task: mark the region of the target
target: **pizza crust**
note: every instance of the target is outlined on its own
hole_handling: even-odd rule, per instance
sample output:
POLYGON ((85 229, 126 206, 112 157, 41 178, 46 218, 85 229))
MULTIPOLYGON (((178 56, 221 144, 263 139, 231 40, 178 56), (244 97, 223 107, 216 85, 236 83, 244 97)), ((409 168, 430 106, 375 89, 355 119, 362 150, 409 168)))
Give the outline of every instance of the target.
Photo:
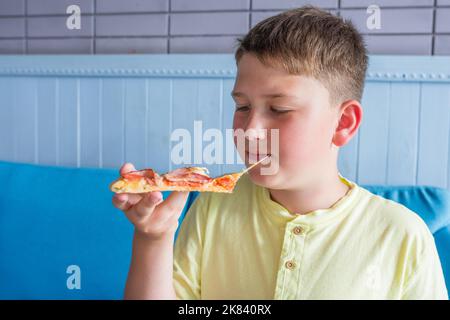
POLYGON ((159 191, 188 191, 209 192, 232 193, 235 185, 243 173, 234 173, 225 175, 215 178, 211 181, 199 186, 180 186, 158 185, 152 185, 148 184, 144 178, 140 179, 136 179, 130 180, 122 177, 118 179, 110 184, 110 191, 117 193, 145 193, 159 191), (229 178, 232 183, 232 188, 230 187, 222 186, 218 184, 219 180, 224 178, 229 178))

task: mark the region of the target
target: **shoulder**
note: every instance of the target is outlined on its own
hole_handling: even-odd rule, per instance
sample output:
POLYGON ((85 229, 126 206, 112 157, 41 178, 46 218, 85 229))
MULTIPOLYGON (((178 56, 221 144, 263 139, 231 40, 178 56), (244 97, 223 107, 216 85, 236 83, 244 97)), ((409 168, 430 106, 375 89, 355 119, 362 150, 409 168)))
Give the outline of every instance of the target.
POLYGON ((370 213, 371 217, 370 218, 376 225, 382 229, 393 232, 400 238, 405 241, 425 245, 431 241, 433 237, 428 227, 422 218, 415 212, 400 203, 378 196, 363 188, 361 189, 367 202, 374 210, 370 213))

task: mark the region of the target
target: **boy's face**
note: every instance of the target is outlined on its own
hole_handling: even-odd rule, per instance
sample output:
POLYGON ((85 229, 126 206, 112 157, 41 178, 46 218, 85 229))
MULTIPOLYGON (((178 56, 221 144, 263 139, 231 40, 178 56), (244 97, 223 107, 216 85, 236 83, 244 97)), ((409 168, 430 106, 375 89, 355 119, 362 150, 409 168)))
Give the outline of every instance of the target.
MULTIPOLYGON (((326 176, 336 168, 337 156, 337 147, 331 142, 338 124, 339 116, 338 108, 330 105, 329 92, 319 81, 305 76, 291 75, 280 68, 270 67, 263 65, 256 56, 246 53, 239 59, 237 77, 232 94, 236 105, 233 126, 234 130, 238 129, 254 131, 246 136, 246 142, 259 139, 267 142, 267 153, 271 154, 271 161, 276 161, 279 168, 277 173, 272 175, 263 175, 258 167, 250 171, 250 176, 255 183, 271 189, 297 189, 305 186, 320 176, 326 176), (271 140, 271 129, 279 129, 279 149, 278 154, 272 153, 276 149, 272 144, 277 142, 271 140), (262 129, 267 130, 265 135, 262 129)), ((241 157, 249 165, 249 153, 254 154, 262 153, 257 150, 250 150, 250 143, 246 143, 246 150, 238 150, 241 157)))

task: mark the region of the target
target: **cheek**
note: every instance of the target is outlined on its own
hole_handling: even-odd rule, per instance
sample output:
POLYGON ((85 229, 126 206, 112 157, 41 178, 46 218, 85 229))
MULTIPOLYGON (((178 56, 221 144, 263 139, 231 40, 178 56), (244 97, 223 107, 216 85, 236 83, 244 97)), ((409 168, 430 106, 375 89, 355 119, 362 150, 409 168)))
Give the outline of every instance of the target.
POLYGON ((329 127, 319 122, 311 123, 296 121, 287 124, 280 129, 280 146, 279 150, 280 156, 280 166, 284 166, 288 167, 317 162, 319 160, 324 156, 330 142, 329 135, 329 127))
POLYGON ((301 162, 305 162, 309 157, 309 151, 308 140, 304 130, 300 127, 296 125, 289 125, 281 127, 279 135, 280 135, 279 151, 280 157, 280 166, 291 166, 289 165, 301 162))
POLYGON ((234 113, 233 116, 233 124, 232 122, 233 129, 236 129, 238 124, 239 124, 239 120, 236 116, 236 113, 234 113))
POLYGON ((243 129, 245 125, 245 116, 242 116, 244 115, 238 113, 234 113, 233 117, 233 121, 232 126, 233 126, 233 130, 239 129, 243 129))
POLYGON ((243 129, 244 123, 243 118, 235 113, 233 117, 233 122, 232 126, 233 132, 233 140, 236 147, 237 147, 237 138, 235 135, 235 131, 238 129, 243 129))

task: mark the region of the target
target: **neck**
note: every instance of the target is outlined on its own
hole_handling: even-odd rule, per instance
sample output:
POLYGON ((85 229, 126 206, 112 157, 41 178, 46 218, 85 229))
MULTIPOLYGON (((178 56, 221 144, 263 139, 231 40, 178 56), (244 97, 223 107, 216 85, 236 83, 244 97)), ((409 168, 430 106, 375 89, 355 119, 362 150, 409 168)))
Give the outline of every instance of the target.
POLYGON ((313 211, 321 209, 326 209, 331 207, 343 197, 345 196, 349 189, 349 188, 346 184, 342 182, 336 170, 333 174, 314 181, 314 184, 309 185, 307 189, 299 189, 281 190, 269 189, 272 200, 280 204, 293 214, 307 214, 313 211))

